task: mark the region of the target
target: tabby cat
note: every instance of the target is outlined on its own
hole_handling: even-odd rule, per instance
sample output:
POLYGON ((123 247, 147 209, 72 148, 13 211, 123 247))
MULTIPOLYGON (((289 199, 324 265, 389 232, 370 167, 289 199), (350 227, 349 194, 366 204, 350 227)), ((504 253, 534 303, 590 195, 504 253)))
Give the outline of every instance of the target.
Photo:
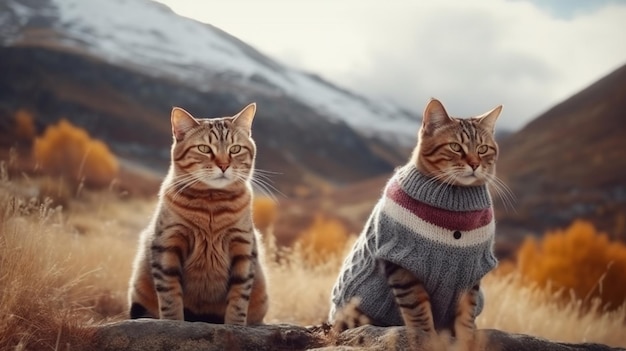
POLYGON ((174 107, 171 114, 173 138, 170 169, 161 186, 158 204, 151 223, 142 234, 134 264, 129 290, 130 318, 142 317, 244 325, 262 323, 268 308, 265 278, 260 261, 258 233, 253 225, 251 214, 251 185, 256 149, 251 133, 251 126, 256 110, 256 104, 252 103, 234 116, 208 119, 196 119, 181 108, 174 107))
POLYGON ((501 105, 480 116, 464 119, 450 117, 439 100, 431 99, 425 108, 418 143, 408 163, 398 168, 387 184, 381 197, 344 263, 333 289, 330 317, 337 332, 364 324, 384 326, 403 325, 432 334, 445 329, 454 334, 471 334, 475 328, 475 318, 482 310, 483 298, 479 285, 482 277, 497 264, 493 251, 495 228, 491 198, 487 186, 492 183, 500 184, 495 175, 495 165, 498 154, 498 148, 494 138, 494 125, 501 111, 501 105))

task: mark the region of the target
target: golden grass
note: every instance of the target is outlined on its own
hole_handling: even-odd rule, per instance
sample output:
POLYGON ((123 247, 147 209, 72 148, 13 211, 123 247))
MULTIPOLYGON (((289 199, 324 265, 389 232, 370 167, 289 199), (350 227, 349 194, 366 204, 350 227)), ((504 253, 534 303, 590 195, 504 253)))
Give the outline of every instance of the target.
POLYGON ((0 191, 0 349, 33 350, 81 349, 90 339, 93 324, 101 321, 122 319, 126 311, 125 292, 130 273, 129 268, 134 249, 129 238, 135 238, 127 231, 133 226, 131 221, 115 221, 115 216, 128 217, 128 213, 138 213, 137 207, 142 206, 134 201, 121 202, 109 194, 85 194, 80 201, 74 200, 72 213, 63 213, 60 207, 51 208, 50 202, 42 203, 35 198, 28 200, 15 196, 14 192, 21 193, 14 182, 9 186, 4 174, 0 191), (124 208, 126 215, 120 216, 124 208))
POLYGON ((273 245, 273 241, 271 237, 268 241, 266 265, 269 285, 270 306, 266 321, 268 323, 288 323, 304 325, 316 325, 327 321, 328 317, 331 288, 338 273, 343 258, 339 255, 329 255, 324 262, 316 265, 311 265, 308 257, 300 249, 278 249, 273 245))
POLYGON ((539 336, 552 340, 566 342, 594 342, 616 347, 626 347, 626 335, 624 330, 626 319, 626 304, 612 311, 602 311, 596 302, 594 309, 585 311, 580 300, 573 300, 563 305, 561 296, 542 289, 525 285, 517 273, 502 276, 494 274, 488 275, 483 282, 486 304, 482 314, 478 318, 477 323, 480 328, 493 328, 515 333, 519 333, 539 336))
MULTIPOLYGON (((125 319, 126 307, 126 290, 138 234, 149 219, 155 203, 146 200, 121 199, 109 193, 83 193, 80 200, 72 200, 70 212, 49 209, 36 203, 21 202, 0 187, 0 349, 29 349, 42 350, 81 349, 81 341, 88 342, 91 334, 90 326, 104 321, 125 319)), ((622 307, 610 313, 596 310, 582 313, 577 301, 565 305, 555 302, 551 294, 521 284, 514 271, 501 275, 489 275, 483 282, 487 305, 478 320, 480 328, 493 328, 569 342, 596 342, 626 348, 626 338, 623 334, 626 308, 622 307)), ((330 256, 319 265, 310 265, 299 250, 279 250, 268 237, 266 272, 269 280, 270 308, 266 323, 318 324, 326 320, 329 308, 330 292, 344 255, 330 256)))
POLYGON ((317 214, 310 226, 301 233, 296 241, 295 245, 302 262, 317 266, 321 265, 325 266, 333 262, 328 262, 329 257, 335 258, 338 256, 343 256, 346 246, 351 237, 347 228, 340 220, 333 218, 328 218, 322 215, 317 214))
MULTIPOLYGON (((57 211, 49 211, 44 208, 38 209, 3 196, 0 230, 0 323, 0 348, 31 349, 47 350, 65 348, 66 343, 76 346, 89 333, 89 329, 81 327, 81 322, 86 322, 88 318, 74 302, 88 297, 76 295, 76 288, 81 278, 81 272, 73 271, 65 251, 61 250, 54 232, 59 223, 57 211)), ((84 293, 89 294, 85 289, 84 293)))

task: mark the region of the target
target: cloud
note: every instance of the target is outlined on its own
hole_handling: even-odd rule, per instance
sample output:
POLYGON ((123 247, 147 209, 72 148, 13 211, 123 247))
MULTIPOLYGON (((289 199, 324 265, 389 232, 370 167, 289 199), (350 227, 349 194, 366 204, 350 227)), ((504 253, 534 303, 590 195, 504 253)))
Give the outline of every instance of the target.
POLYGON ((432 96, 440 98, 452 115, 467 116, 482 113, 499 104, 503 104, 505 108, 499 124, 509 128, 518 128, 542 112, 626 62, 626 48, 621 37, 626 30, 626 4, 610 2, 583 12, 570 11, 567 16, 554 16, 554 9, 548 11, 528 1, 485 0, 469 2, 458 0, 420 2, 409 0, 386 2, 371 0, 341 0, 294 1, 280 0, 250 1, 237 0, 208 5, 203 11, 195 0, 170 0, 168 5, 178 12, 212 24, 238 37, 263 52, 292 66, 314 72, 339 85, 369 96, 393 100, 415 111, 421 111, 427 99, 432 96))

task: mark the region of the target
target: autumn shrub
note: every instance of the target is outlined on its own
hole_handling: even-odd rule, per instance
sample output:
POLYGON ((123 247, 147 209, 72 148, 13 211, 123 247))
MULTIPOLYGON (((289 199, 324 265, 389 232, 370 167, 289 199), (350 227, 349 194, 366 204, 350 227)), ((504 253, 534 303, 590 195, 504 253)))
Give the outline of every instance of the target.
POLYGON ((575 299, 581 301, 583 308, 591 308, 599 300, 604 308, 610 310, 616 309, 624 303, 626 295, 626 246, 622 243, 610 241, 606 234, 597 232, 593 225, 585 221, 574 221, 567 229, 547 233, 540 242, 533 238, 527 238, 518 251, 518 265, 519 271, 523 278, 551 291, 564 300, 575 299))
POLYGON ((277 208, 277 204, 275 200, 269 197, 256 197, 253 202, 253 221, 257 229, 264 233, 269 232, 271 226, 275 223, 277 216, 278 212, 277 208))
POLYGON ((340 220, 328 217, 324 215, 318 214, 308 228, 303 231, 296 241, 296 246, 302 253, 304 260, 310 264, 318 264, 327 260, 331 257, 343 254, 349 239, 349 232, 346 226, 340 220))
POLYGON ((85 185, 93 187, 106 187, 114 180, 118 173, 119 167, 117 160, 103 141, 92 139, 86 131, 73 125, 68 121, 63 119, 57 124, 48 127, 42 136, 35 139, 33 147, 33 157, 42 170, 51 174, 62 176, 76 183, 84 182, 85 185))
POLYGON ((16 112, 14 116, 15 126, 15 132, 17 137, 22 140, 27 141, 31 141, 35 137, 36 133, 36 129, 34 121, 32 114, 25 110, 21 109, 16 112))

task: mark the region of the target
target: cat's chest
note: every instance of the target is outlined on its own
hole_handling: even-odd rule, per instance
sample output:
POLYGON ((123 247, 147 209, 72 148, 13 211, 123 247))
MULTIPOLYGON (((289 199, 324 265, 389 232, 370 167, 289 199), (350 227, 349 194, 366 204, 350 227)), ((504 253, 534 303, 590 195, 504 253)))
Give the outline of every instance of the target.
POLYGON ((225 237, 221 235, 207 236, 200 232, 193 235, 193 240, 194 244, 185 263, 185 267, 190 270, 195 270, 209 272, 218 272, 226 274, 230 268, 231 254, 228 248, 228 243, 225 237))
POLYGON ((244 201, 230 202, 225 201, 213 202, 200 199, 183 204, 170 205, 168 209, 172 221, 184 223, 190 228, 202 231, 204 236, 216 236, 220 234, 250 217, 250 210, 244 201))
POLYGON ((193 247, 184 263, 184 275, 187 288, 194 290, 197 288, 206 291, 211 290, 215 295, 226 290, 230 269, 231 255, 228 249, 228 245, 223 239, 217 238, 195 238, 193 247))

